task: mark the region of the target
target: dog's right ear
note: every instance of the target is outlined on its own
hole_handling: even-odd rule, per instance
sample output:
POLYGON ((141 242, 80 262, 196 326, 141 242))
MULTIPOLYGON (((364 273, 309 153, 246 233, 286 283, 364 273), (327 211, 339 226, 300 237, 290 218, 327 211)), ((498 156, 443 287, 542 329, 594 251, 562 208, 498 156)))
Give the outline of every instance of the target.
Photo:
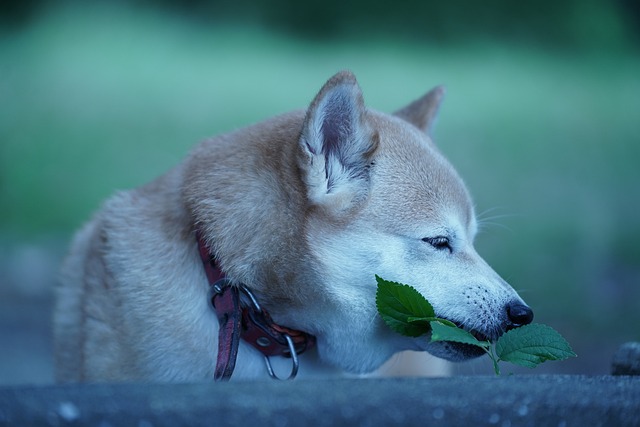
POLYGON ((420 98, 403 108, 395 112, 394 115, 401 118, 422 130, 430 135, 436 120, 438 111, 445 94, 445 90, 444 86, 437 86, 420 98))
POLYGON ((313 204, 324 206, 337 213, 347 210, 360 200, 366 197, 368 191, 369 175, 368 171, 372 156, 378 145, 377 133, 372 132, 366 120, 366 111, 362 94, 355 77, 351 72, 343 71, 328 80, 310 105, 304 122, 300 142, 300 165, 307 190, 308 197, 313 204))

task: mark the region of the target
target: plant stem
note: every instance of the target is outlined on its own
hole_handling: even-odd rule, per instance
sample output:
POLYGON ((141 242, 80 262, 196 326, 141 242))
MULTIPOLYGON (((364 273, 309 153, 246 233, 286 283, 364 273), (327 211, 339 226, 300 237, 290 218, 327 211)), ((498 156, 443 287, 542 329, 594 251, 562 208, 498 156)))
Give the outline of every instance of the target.
POLYGON ((501 374, 500 369, 498 363, 499 359, 498 358, 495 354, 494 352, 493 345, 489 345, 485 350, 492 361, 495 373, 498 377, 501 374))

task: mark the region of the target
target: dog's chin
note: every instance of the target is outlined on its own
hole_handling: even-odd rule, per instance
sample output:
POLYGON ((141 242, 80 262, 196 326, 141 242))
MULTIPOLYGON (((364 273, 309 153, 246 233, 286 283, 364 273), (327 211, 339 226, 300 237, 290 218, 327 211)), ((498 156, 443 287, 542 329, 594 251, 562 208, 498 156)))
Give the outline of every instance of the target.
POLYGON ((452 342, 432 342, 426 349, 431 355, 453 362, 461 362, 476 358, 487 353, 481 348, 477 346, 467 344, 452 342))

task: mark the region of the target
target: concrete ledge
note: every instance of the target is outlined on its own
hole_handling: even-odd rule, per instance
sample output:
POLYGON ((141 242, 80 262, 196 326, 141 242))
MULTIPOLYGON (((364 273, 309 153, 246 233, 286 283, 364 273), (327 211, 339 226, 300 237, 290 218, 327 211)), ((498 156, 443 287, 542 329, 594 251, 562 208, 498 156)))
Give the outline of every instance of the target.
POLYGON ((14 387, 0 389, 0 426, 52 425, 139 426, 256 426, 334 426, 338 425, 387 426, 395 425, 412 426, 493 425, 498 426, 640 426, 640 377, 622 376, 533 376, 462 377, 427 379, 374 379, 360 380, 338 379, 312 381, 179 384, 106 384, 35 387, 14 387))

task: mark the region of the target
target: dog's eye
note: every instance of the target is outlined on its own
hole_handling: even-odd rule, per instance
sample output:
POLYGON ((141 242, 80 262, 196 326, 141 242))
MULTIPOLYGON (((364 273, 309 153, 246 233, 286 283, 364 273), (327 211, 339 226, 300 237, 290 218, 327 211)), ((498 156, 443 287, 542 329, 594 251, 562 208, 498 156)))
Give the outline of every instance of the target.
POLYGON ((435 237, 428 237, 422 238, 422 241, 427 243, 434 247, 435 249, 440 250, 447 250, 451 253, 453 250, 449 238, 445 236, 437 236, 435 237))

